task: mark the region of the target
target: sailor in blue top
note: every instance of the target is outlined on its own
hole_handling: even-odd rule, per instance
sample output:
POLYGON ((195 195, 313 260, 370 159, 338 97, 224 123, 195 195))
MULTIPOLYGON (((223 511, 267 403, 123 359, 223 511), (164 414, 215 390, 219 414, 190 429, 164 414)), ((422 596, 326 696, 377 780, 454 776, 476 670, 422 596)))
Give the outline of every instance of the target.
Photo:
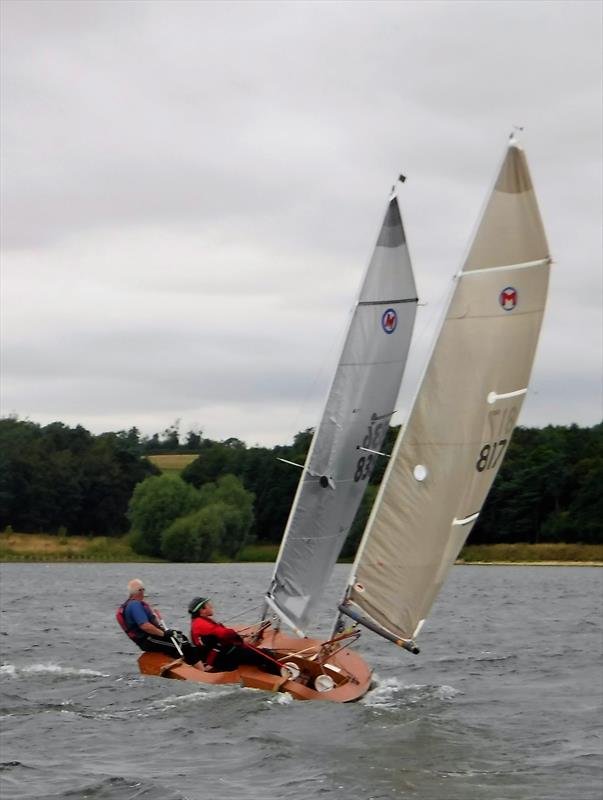
POLYGON ((190 664, 195 664, 200 661, 203 654, 200 649, 190 644, 185 636, 178 631, 162 629, 159 619, 153 610, 144 600, 145 587, 140 579, 134 579, 128 582, 129 597, 119 608, 116 615, 118 622, 127 635, 144 651, 163 652, 175 658, 180 656, 176 641, 182 651, 185 661, 190 664))

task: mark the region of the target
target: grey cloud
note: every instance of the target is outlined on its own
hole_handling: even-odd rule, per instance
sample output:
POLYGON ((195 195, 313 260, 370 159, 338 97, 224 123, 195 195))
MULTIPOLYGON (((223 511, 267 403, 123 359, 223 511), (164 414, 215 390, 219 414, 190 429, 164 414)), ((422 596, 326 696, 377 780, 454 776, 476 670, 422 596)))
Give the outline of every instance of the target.
POLYGON ((597 421, 600 410, 601 334, 601 177, 601 11, 591 2, 387 3, 62 3, 3 3, 2 136, 3 410, 58 417, 97 426, 138 418, 158 430, 185 413, 230 435, 272 438, 315 423, 312 416, 299 420, 292 411, 325 360, 325 341, 332 359, 359 276, 375 241, 391 184, 400 171, 410 176, 400 193, 407 237, 414 260, 426 329, 459 264, 512 124, 526 125, 525 144, 555 261, 549 309, 534 376, 539 392, 525 408, 532 422, 597 421), (562 342, 569 330, 593 343, 578 360, 562 342))

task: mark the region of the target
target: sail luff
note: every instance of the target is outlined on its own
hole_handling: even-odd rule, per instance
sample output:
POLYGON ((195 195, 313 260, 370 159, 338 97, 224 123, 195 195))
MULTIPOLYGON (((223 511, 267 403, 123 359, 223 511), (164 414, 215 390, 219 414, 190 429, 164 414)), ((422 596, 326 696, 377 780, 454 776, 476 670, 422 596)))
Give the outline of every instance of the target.
POLYGON ((353 566, 344 601, 356 604, 367 618, 401 639, 411 639, 419 630, 450 569, 477 518, 504 455, 526 392, 544 310, 550 261, 546 240, 525 157, 516 143, 511 142, 454 288, 444 319, 406 425, 398 438, 353 566))
POLYGON ((284 623, 303 629, 330 575, 359 505, 377 456, 358 451, 361 444, 378 451, 383 442, 399 389, 412 334, 417 298, 408 249, 397 199, 394 195, 389 201, 383 223, 351 316, 342 352, 327 398, 321 420, 316 429, 296 493, 266 597, 272 610, 280 610, 284 623))

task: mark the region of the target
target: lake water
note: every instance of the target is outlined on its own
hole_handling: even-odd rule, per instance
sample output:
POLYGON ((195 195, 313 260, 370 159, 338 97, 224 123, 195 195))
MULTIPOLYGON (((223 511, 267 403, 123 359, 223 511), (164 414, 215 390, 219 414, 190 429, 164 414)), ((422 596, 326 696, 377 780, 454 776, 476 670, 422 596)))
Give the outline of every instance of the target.
MULTIPOLYGON (((150 602, 159 607, 170 626, 187 629, 186 605, 194 594, 211 594, 220 621, 255 621, 261 595, 271 572, 271 565, 1 564, 0 789, 1 800, 216 800, 311 800, 315 798, 350 800, 600 800, 603 793, 602 568, 456 566, 421 635, 422 655, 413 656, 367 632, 361 638, 361 651, 375 670, 375 686, 361 702, 345 705, 294 702, 286 696, 235 688, 199 688, 180 682, 140 676, 136 666, 137 650, 117 627, 113 616, 131 576, 144 579, 150 602)), ((348 569, 338 565, 319 619, 319 630, 327 634, 331 618, 329 607, 339 597, 348 569)))

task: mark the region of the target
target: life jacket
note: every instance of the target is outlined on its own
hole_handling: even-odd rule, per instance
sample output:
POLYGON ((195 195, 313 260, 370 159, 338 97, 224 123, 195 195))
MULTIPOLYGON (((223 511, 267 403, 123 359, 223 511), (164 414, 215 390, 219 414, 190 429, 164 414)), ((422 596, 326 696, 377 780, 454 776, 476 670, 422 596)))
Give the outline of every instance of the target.
MULTIPOLYGON (((125 613, 127 606, 134 598, 128 598, 124 603, 120 605, 116 613, 116 618, 118 623, 122 629, 131 639, 135 640, 140 638, 140 635, 127 625, 125 617, 125 613)), ((156 618, 152 609, 145 601, 141 600, 140 602, 148 614, 151 621, 156 618)))

